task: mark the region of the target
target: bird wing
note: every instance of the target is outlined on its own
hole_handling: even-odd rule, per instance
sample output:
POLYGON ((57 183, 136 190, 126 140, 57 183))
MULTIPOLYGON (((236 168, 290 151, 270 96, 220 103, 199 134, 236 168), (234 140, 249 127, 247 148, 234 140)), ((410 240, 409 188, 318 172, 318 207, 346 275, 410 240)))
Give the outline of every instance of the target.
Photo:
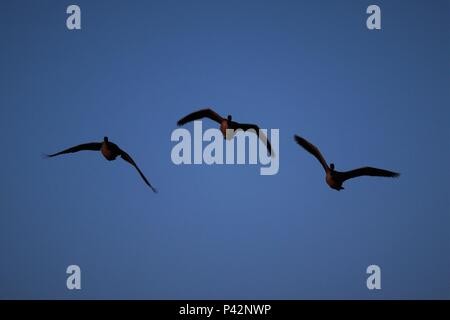
POLYGON ((342 172, 340 174, 343 181, 353 178, 361 176, 368 176, 389 177, 397 177, 401 174, 398 173, 382 169, 375 168, 371 167, 364 167, 356 169, 350 171, 342 172))
POLYGON ((325 171, 329 170, 327 163, 318 148, 314 145, 309 142, 305 139, 297 135, 294 135, 294 138, 297 143, 319 160, 325 171))
POLYGON ((251 129, 255 130, 255 131, 258 136, 263 142, 266 145, 269 155, 272 155, 272 148, 270 142, 263 132, 262 132, 258 126, 254 124, 249 124, 239 123, 235 122, 236 126, 236 129, 241 129, 244 131, 251 129))
POLYGON ((224 120, 221 116, 211 109, 204 109, 197 111, 190 114, 184 117, 177 122, 177 126, 181 126, 189 122, 200 119, 205 118, 205 117, 217 122, 220 123, 224 120))
POLYGON ((131 157, 124 151, 120 149, 119 148, 119 152, 121 156, 121 158, 131 164, 138 172, 147 185, 151 188, 153 192, 157 193, 157 191, 150 183, 141 171, 137 165, 131 157))
POLYGON ((52 157, 57 156, 63 154, 70 153, 74 153, 80 151, 87 150, 94 151, 98 151, 101 149, 102 143, 88 143, 84 144, 81 144, 53 154, 47 155, 47 157, 52 157))

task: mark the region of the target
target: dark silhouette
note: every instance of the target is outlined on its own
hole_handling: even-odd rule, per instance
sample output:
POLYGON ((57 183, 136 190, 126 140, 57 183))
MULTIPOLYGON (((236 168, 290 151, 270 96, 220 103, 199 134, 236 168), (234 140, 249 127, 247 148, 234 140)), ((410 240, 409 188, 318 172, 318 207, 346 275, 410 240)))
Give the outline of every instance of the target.
POLYGON ((349 171, 343 172, 336 171, 333 162, 328 166, 324 158, 317 147, 312 144, 303 138, 297 135, 294 136, 295 141, 307 151, 317 158, 323 167, 326 173, 326 181, 329 186, 334 189, 339 191, 344 188, 342 186, 343 182, 349 179, 361 176, 368 176, 391 177, 397 177, 401 174, 394 172, 390 171, 371 167, 364 167, 349 171))
POLYGON ((115 160, 119 155, 124 160, 131 164, 139 173, 142 178, 149 187, 156 193, 157 191, 150 183, 138 167, 132 158, 126 152, 121 149, 114 143, 108 141, 108 137, 104 137, 104 141, 102 142, 87 143, 72 147, 62 151, 54 154, 46 155, 48 157, 53 157, 64 154, 70 153, 74 153, 80 151, 86 150, 95 151, 101 151, 104 157, 109 161, 115 160))
POLYGON ((272 155, 272 148, 270 142, 266 136, 258 130, 261 128, 254 124, 245 124, 232 121, 232 116, 228 114, 227 118, 224 118, 211 109, 203 109, 192 113, 184 117, 177 122, 177 125, 180 126, 192 121, 197 120, 204 118, 208 118, 220 124, 220 129, 225 139, 230 139, 234 136, 227 136, 226 131, 227 129, 236 130, 240 129, 244 131, 251 129, 253 129, 260 139, 262 135, 264 139, 261 139, 266 146, 269 154, 272 155))

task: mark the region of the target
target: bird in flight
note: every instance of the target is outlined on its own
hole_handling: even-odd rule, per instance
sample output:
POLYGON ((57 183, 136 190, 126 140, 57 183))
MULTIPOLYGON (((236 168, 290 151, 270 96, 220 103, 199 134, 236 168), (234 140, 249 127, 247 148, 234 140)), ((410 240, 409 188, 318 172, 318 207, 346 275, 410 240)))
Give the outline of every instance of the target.
POLYGON ((109 141, 108 137, 104 137, 104 142, 97 142, 82 144, 72 147, 54 154, 46 155, 48 157, 54 157, 60 155, 69 153, 73 153, 86 150, 93 151, 101 151, 102 155, 109 161, 115 160, 119 155, 124 160, 131 164, 138 172, 146 184, 156 193, 157 191, 150 183, 141 171, 137 165, 131 157, 126 152, 119 148, 116 144, 109 141))
POLYGON ((272 148, 270 142, 264 134, 257 125, 253 124, 249 124, 239 123, 232 120, 232 116, 228 114, 227 118, 224 118, 211 109, 208 108, 193 112, 179 120, 177 123, 178 126, 181 126, 189 122, 197 120, 204 118, 208 118, 220 124, 220 129, 225 139, 232 139, 234 135, 236 130, 240 129, 246 131, 251 129, 255 131, 258 136, 263 142, 266 145, 269 155, 272 155, 272 148), (233 135, 227 135, 227 129, 234 130, 233 135))
POLYGON ((394 177, 397 177, 401 174, 394 172, 390 171, 371 167, 362 167, 354 170, 343 172, 336 171, 334 163, 330 163, 330 167, 327 163, 317 147, 298 135, 294 136, 295 141, 307 151, 313 155, 321 164, 325 171, 326 175, 326 182, 331 188, 339 191, 343 189, 342 185, 346 180, 362 176, 394 177))

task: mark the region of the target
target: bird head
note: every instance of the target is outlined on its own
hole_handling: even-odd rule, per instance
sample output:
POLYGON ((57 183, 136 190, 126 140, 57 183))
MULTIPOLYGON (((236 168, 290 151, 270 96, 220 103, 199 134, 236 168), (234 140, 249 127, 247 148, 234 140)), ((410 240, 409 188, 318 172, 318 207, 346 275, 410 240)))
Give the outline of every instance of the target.
POLYGON ((108 142, 108 137, 105 136, 104 138, 104 142, 108 142))
POLYGON ((232 121, 232 116, 230 115, 228 115, 227 118, 228 121, 232 121))
POLYGON ((335 167, 334 163, 330 163, 330 168, 333 172, 335 168, 335 167))

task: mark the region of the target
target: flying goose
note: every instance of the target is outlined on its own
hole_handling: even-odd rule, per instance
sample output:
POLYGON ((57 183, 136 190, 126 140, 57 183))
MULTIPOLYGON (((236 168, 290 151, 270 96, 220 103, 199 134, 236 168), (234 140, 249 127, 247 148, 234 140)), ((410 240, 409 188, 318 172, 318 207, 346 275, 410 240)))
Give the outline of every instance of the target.
POLYGON ((80 151, 86 150, 95 151, 101 151, 102 155, 109 161, 115 160, 119 155, 124 160, 131 164, 138 172, 146 184, 156 193, 157 191, 150 183, 141 171, 137 165, 131 157, 124 151, 118 147, 115 143, 109 142, 108 137, 104 137, 104 142, 97 142, 82 144, 72 147, 54 154, 46 155, 46 157, 53 157, 64 154, 69 153, 74 153, 80 151))
POLYGON ((397 177, 401 174, 394 172, 390 171, 371 167, 362 167, 354 170, 343 172, 336 171, 334 163, 330 163, 329 167, 327 163, 317 147, 298 135, 295 135, 294 138, 297 143, 319 160, 325 171, 326 175, 326 182, 331 188, 339 191, 344 188, 342 186, 343 182, 349 179, 354 178, 361 176, 368 176, 391 177, 397 177))
POLYGON ((180 126, 192 121, 197 120, 204 118, 208 118, 220 124, 220 129, 225 139, 230 139, 234 136, 227 136, 227 128, 235 131, 239 129, 246 131, 250 129, 253 129, 259 138, 264 137, 261 139, 266 146, 269 154, 272 155, 272 148, 270 142, 257 125, 253 124, 249 124, 239 123, 232 120, 232 116, 228 114, 227 118, 224 118, 211 109, 207 108, 192 113, 184 117, 177 122, 177 125, 180 126))

